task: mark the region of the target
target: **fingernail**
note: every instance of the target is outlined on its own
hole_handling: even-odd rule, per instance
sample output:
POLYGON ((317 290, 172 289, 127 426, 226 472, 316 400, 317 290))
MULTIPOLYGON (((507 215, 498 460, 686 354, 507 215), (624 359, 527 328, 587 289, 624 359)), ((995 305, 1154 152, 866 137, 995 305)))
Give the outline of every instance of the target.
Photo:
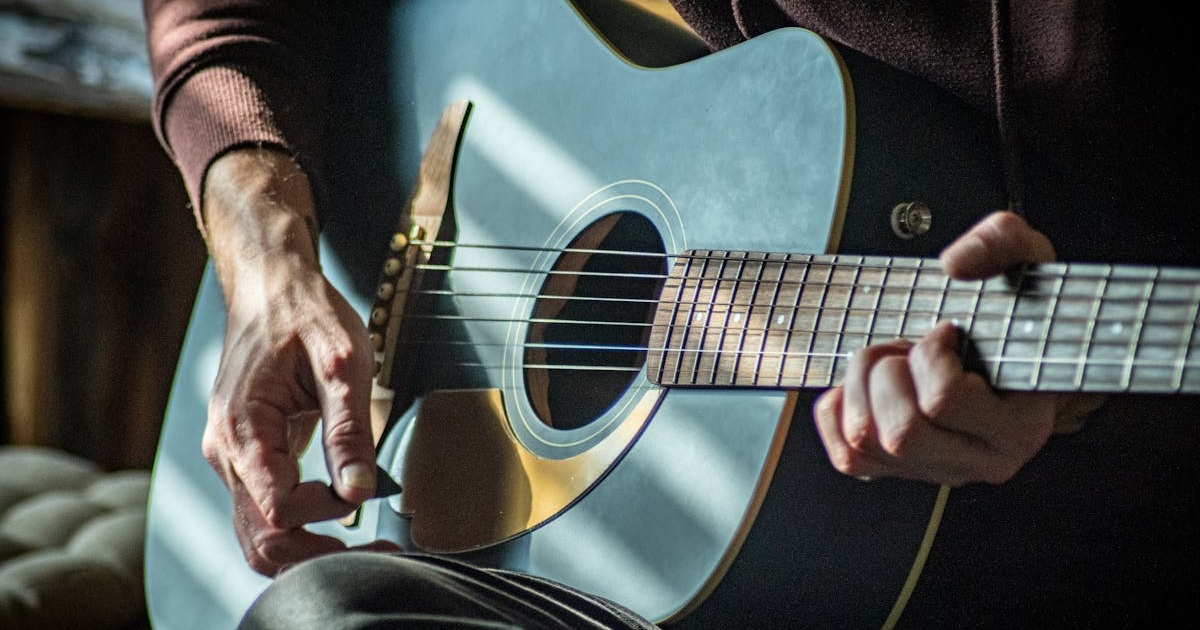
POLYGON ((370 490, 374 489, 375 481, 374 468, 363 463, 357 462, 345 466, 341 471, 340 476, 342 484, 347 487, 370 490))

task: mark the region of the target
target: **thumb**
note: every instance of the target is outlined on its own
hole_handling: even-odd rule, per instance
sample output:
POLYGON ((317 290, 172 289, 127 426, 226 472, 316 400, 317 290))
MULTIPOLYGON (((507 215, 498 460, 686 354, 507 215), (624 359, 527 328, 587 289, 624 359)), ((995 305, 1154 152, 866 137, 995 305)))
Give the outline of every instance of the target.
POLYGON ((317 375, 316 387, 322 413, 323 443, 326 461, 335 494, 343 500, 356 505, 372 497, 376 490, 376 455, 370 419, 370 398, 372 361, 371 354, 357 344, 356 349, 348 354, 327 353, 325 363, 324 376, 317 375))

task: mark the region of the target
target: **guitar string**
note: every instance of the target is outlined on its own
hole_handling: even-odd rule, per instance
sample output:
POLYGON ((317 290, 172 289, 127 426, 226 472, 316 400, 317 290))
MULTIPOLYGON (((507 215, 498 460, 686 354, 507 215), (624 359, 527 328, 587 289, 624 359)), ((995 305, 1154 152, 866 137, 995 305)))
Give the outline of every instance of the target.
MULTIPOLYGON (((945 320, 973 318, 976 323, 990 319, 1006 320, 1011 318, 1008 314, 962 310, 910 308, 904 309, 847 305, 829 306, 828 302, 816 305, 801 304, 780 306, 776 303, 730 303, 705 300, 634 298, 619 298, 584 295, 534 294, 456 291, 440 289, 410 291, 412 295, 467 298, 536 299, 606 302, 691 307, 693 315, 721 316, 728 313, 743 314, 749 319, 755 309, 772 311, 775 315, 813 311, 823 320, 845 314, 847 318, 871 316, 930 316, 945 320), (694 308, 703 306, 706 310, 696 313, 694 308)), ((1088 316, 1064 315, 1062 306, 1052 319, 1054 323, 1125 325, 1148 321, 1140 317, 1088 316)), ((633 325, 649 327, 653 324, 638 322, 587 320, 568 320, 544 318, 520 319, 495 319, 502 322, 559 323, 609 325, 633 325)), ((1148 320, 1152 325, 1186 325, 1191 319, 1185 317, 1176 319, 1159 318, 1148 320)), ((1104 300, 1106 304, 1141 304, 1143 300, 1131 298, 1119 302, 1104 300)), ((1015 318, 1031 321, 1044 314, 1027 312, 1015 318)), ((1167 305, 1194 306, 1197 301, 1174 301, 1167 305)), ((1028 303, 1036 303, 1038 299, 1050 297, 1020 295, 1028 303)), ((753 332, 772 332, 776 328, 738 328, 753 332)), ((899 298, 926 291, 922 289, 893 296, 899 298)), ((998 293, 996 297, 1015 297, 1013 293, 998 293)), ((703 325, 689 324, 691 329, 705 329, 703 325)), ((1096 302, 1081 297, 1075 303, 1096 302)), ((416 314, 412 317, 440 317, 436 315, 416 314)), ((868 331, 839 331, 866 335, 868 331)), ((928 293, 941 295, 940 291, 930 289, 928 293)), ((717 325, 715 329, 725 329, 729 327, 717 325)), ((1060 298, 1060 303, 1074 300, 1060 298)), ((818 330, 814 332, 840 332, 836 331, 818 330)))
MULTIPOLYGON (((1126 366, 1175 369, 1179 362, 1172 360, 1160 360, 1112 358, 1094 357, 1016 357, 1001 355, 990 355, 979 359, 986 364, 1003 365, 1014 365, 1039 363, 1077 366, 1083 364, 1094 366, 1126 366)), ((720 361, 725 356, 756 357, 768 357, 788 360, 808 358, 827 359, 849 359, 854 352, 833 352, 774 350, 760 350, 684 348, 656 349, 664 355, 669 353, 694 354, 698 356, 714 355, 714 361, 720 361)), ((573 370, 595 370, 636 371, 640 369, 622 365, 604 366, 585 364, 525 364, 526 368, 534 367, 548 369, 573 370)), ((614 352, 650 352, 647 348, 622 347, 610 348, 599 348, 570 344, 546 344, 537 346, 523 345, 519 347, 591 350, 614 352)), ((503 366, 466 362, 456 362, 451 365, 458 367, 482 367, 488 369, 502 369, 503 366)), ((507 344, 496 342, 474 343, 461 341, 462 345, 477 347, 506 347, 507 344)), ((425 341, 412 343, 400 342, 400 346, 448 345, 444 342, 425 341)), ((1190 359, 1184 362, 1185 369, 1200 368, 1200 359, 1190 359)))
MULTIPOLYGON (((831 255, 805 256, 795 259, 783 259, 739 257, 726 257, 726 260, 742 263, 782 266, 807 264, 811 266, 828 266, 827 280, 823 282, 798 282, 783 279, 784 273, 781 269, 779 280, 757 280, 753 282, 761 286, 765 284, 796 285, 801 292, 813 286, 819 286, 826 290, 841 286, 850 289, 866 289, 877 288, 884 291, 914 294, 922 292, 938 293, 944 296, 956 293, 963 293, 974 296, 986 288, 983 281, 969 281, 962 283, 979 285, 976 289, 947 287, 941 290, 916 286, 916 279, 921 273, 930 274, 935 273, 935 269, 928 267, 897 267, 889 264, 867 264, 862 256, 855 263, 844 260, 845 256, 831 255), (840 269, 871 268, 901 272, 913 271, 913 282, 911 286, 898 288, 888 284, 850 283, 830 282, 840 269)), ((849 304, 841 307, 808 307, 801 305, 793 307, 793 311, 812 310, 817 311, 816 322, 818 329, 814 331, 798 331, 816 335, 862 336, 868 340, 875 336, 883 336, 888 331, 866 330, 858 331, 850 330, 822 331, 819 327, 821 318, 828 316, 827 312, 845 313, 843 322, 852 318, 855 311, 876 315, 880 313, 895 312, 884 309, 861 309, 849 304)), ((446 265, 421 265, 425 270, 455 272, 476 271, 494 273, 523 273, 589 275, 622 278, 638 278, 660 280, 670 276, 656 274, 566 271, 558 270, 536 272, 526 269, 511 269, 456 267, 446 265)), ((555 253, 571 253, 666 258, 666 254, 650 252, 626 252, 622 251, 572 248, 562 249, 527 247, 476 246, 442 242, 425 242, 430 245, 450 247, 483 247, 493 249, 519 250, 555 253)), ((624 346, 542 344, 536 345, 528 344, 524 347, 557 348, 562 349, 645 352, 648 348, 624 346)), ((542 298, 641 303, 659 303, 658 299, 607 298, 598 296, 557 296, 543 295, 542 298)), ((421 292, 433 295, 467 297, 502 297, 531 298, 536 296, 513 294, 475 293, 432 290, 421 292)), ((624 325, 651 326, 652 324, 632 322, 601 322, 590 320, 577 321, 553 319, 531 320, 545 323, 591 325, 624 325)), ((1070 265, 1060 263, 1049 263, 1062 269, 1057 272, 1041 272, 1035 269, 1027 269, 1024 278, 1046 277, 1060 279, 1070 270, 1070 265)), ((718 285, 724 282, 750 282, 738 277, 700 277, 701 286, 706 282, 712 282, 714 294, 718 291, 718 285)), ((736 305, 704 302, 704 306, 712 307, 709 315, 723 313, 736 305)), ((925 314, 945 319, 954 312, 919 311, 906 311, 907 315, 925 314)), ((718 349, 717 353, 733 353, 738 355, 763 356, 765 351, 728 350, 718 349)), ((1112 304, 1124 301, 1131 303, 1145 304, 1145 299, 1106 298, 1102 296, 1100 301, 1112 304)), ((565 366, 544 366, 548 369, 611 369, 603 366, 565 366)), ((1116 318, 1102 318, 1097 321, 1110 325, 1128 323, 1136 321, 1116 318)), ((1169 361, 1170 366, 1183 366, 1184 370, 1193 366, 1191 361, 1174 358, 1169 361)), ((1036 291, 1021 293, 1021 299, 1034 301, 1042 295, 1036 291)), ((697 259, 721 259, 718 255, 696 253, 686 257, 697 259)), ((1187 279, 1158 278, 1157 284, 1168 284, 1172 281, 1190 285, 1187 279)), ((1118 340, 1109 341, 1101 340, 1098 345, 1110 344, 1125 347, 1129 345, 1129 340, 1118 340)), ((769 328, 758 329, 740 328, 741 332, 760 332, 766 336, 775 331, 769 328)), ((1095 360, 1088 361, 1087 356, 1073 359, 1052 359, 1071 363, 1088 362, 1095 364, 1095 360)), ((1175 303, 1193 305, 1193 300, 1175 300, 1157 301, 1156 305, 1175 303)), ((972 317, 976 322, 989 314, 973 313, 963 313, 963 317, 972 317)), ((667 351, 678 351, 713 352, 711 349, 688 349, 668 348, 667 351)), ((468 321, 485 319, 442 315, 432 317, 453 318, 468 321)), ((1112 281, 1111 269, 1094 277, 1112 281)), ((995 291, 1000 295, 1011 298, 1016 295, 1015 291, 995 291)), ((983 361, 1013 361, 1008 357, 997 357, 983 361)), ((1160 319, 1152 323, 1166 326, 1174 322, 1160 319)), ((1064 318, 1069 321, 1083 321, 1092 322, 1091 318, 1064 318)), ((997 339, 973 338, 976 343, 986 343, 997 339)), ((786 352, 778 354, 785 359, 796 354, 786 352)), ((786 307, 772 306, 773 311, 787 311, 786 307)), ((1073 277, 1086 279, 1088 274, 1078 273, 1073 277)), ((1126 278, 1128 282, 1146 281, 1139 278, 1126 278)), ((1163 347, 1176 347, 1176 344, 1162 343, 1163 347)), ((771 306, 750 304, 746 308, 771 306)), ((1020 359, 1026 361, 1036 360, 1046 362, 1046 358, 1036 359, 1020 359)), ((1139 343, 1137 348, 1146 348, 1149 344, 1139 343)), ((1122 360, 1120 365, 1130 365, 1129 360, 1122 360)), ((698 304, 680 300, 678 304, 698 304)), ((1135 360, 1134 367, 1145 363, 1135 360)), ((845 357, 846 353, 829 356, 845 357)), ((484 321, 506 321, 497 319, 488 319, 484 321)), ((880 260, 895 261, 895 257, 880 260)), ((727 329, 723 325, 711 328, 727 329)), ((1020 319, 1033 319, 1027 315, 1020 319)), ((1063 318, 1056 318, 1055 322, 1061 322, 1063 318)), ((695 282, 696 278, 684 279, 695 282)), ((1053 341, 1066 342, 1060 338, 1053 341)), ((615 369, 625 369, 615 365, 615 369)), ((702 330, 708 329, 707 324, 702 330)), ((897 331, 893 335, 902 333, 897 331)))
MULTIPOLYGON (((1200 368, 1200 357, 1189 357, 1182 361, 1176 357, 1159 359, 1104 357, 1094 353, 1089 356, 1017 356, 1002 354, 990 354, 981 356, 976 359, 997 369, 1005 365, 1029 365, 1033 364, 1100 367, 1122 367, 1167 369, 1178 371, 1200 368)), ((696 363, 704 356, 712 356, 714 364, 728 357, 778 358, 781 363, 791 360, 810 359, 844 360, 849 358, 853 352, 832 352, 765 349, 754 350, 719 348, 668 347, 655 349, 664 354, 696 355, 696 363)), ((612 353, 636 353, 649 352, 652 348, 645 346, 525 342, 518 347, 528 349, 573 350, 612 353)), ((588 371, 624 371, 635 372, 641 370, 623 365, 567 364, 525 364, 524 368, 588 371)), ((506 347, 510 345, 499 342, 474 342, 463 340, 403 340, 396 344, 403 347, 422 346, 463 346, 472 348, 493 347, 506 347)), ((462 361, 451 364, 454 366, 498 370, 504 366, 462 361)), ((840 336, 860 339, 863 348, 877 335, 860 333, 840 336)), ((1110 345, 1125 349, 1129 342, 1115 342, 1110 345)), ((827 333, 827 341, 818 345, 832 345, 829 339, 836 333, 827 333)), ((906 338, 914 341, 919 335, 915 334, 906 338)))
MULTIPOLYGON (((774 265, 813 268, 824 267, 827 271, 823 279, 810 282, 787 279, 771 280, 750 280, 742 276, 678 276, 656 273, 561 270, 557 269, 538 271, 522 268, 456 266, 437 264, 419 264, 414 267, 419 270, 449 273, 478 273, 609 278, 618 279, 699 281, 703 283, 736 282, 759 285, 774 284, 804 288, 818 286, 837 288, 879 290, 941 291, 940 286, 936 288, 931 284, 919 286, 887 283, 845 282, 835 277, 842 271, 844 276, 856 269, 890 270, 894 278, 905 278, 904 272, 911 272, 914 283, 919 276, 938 283, 947 277, 936 268, 866 266, 793 261, 774 265)), ((1173 285, 1191 289, 1200 279, 1200 272, 1193 278, 1118 278, 1069 273, 1069 268, 1060 272, 1031 270, 1024 271, 1016 283, 1009 283, 999 279, 973 280, 948 279, 947 291, 970 295, 978 293, 1018 294, 1024 297, 1050 296, 1040 292, 1039 283, 1017 289, 1013 284, 1022 285, 1031 280, 1043 281, 1082 282, 1103 280, 1116 286, 1149 284, 1154 287, 1167 288, 1173 285), (1002 289, 994 286, 1001 283, 1005 285, 1002 289)), ((1165 303, 1189 304, 1193 302, 1186 298, 1153 298, 1165 303)), ((1101 297, 1105 301, 1122 300, 1141 302, 1142 298, 1101 297)), ((713 259, 710 257, 692 257, 696 260, 713 259)), ((1061 294, 1062 286, 1055 294, 1061 294)))
MULTIPOLYGON (((576 254, 620 256, 625 257, 688 260, 721 260, 744 263, 761 263, 773 265, 803 265, 829 267, 836 270, 854 268, 873 270, 907 271, 929 273, 939 272, 938 259, 901 256, 837 254, 789 254, 740 250, 698 250, 677 254, 628 250, 573 248, 456 243, 447 241, 412 240, 412 245, 423 245, 441 249, 481 249, 501 251, 519 251, 558 254, 576 254), (917 266, 895 266, 905 262, 917 263, 917 266), (753 254, 759 254, 766 258, 749 257, 753 254)), ((1114 268, 1145 272, 1148 276, 1112 276, 1114 265, 1099 263, 1074 263, 1062 261, 1051 261, 1023 267, 1020 277, 1031 279, 1056 279, 1066 277, 1068 270, 1071 278, 1083 280, 1093 279, 1139 281, 1155 280, 1157 284, 1183 283, 1189 285, 1200 279, 1200 270, 1184 267, 1156 267, 1148 265, 1116 265, 1114 268), (1155 269, 1172 269, 1191 278, 1155 277, 1155 269)), ((528 269, 506 269, 502 271, 518 273, 535 273, 528 269)), ((462 268, 483 271, 498 271, 493 268, 462 268)), ((450 270, 450 266, 434 265, 430 268, 450 270)), ((668 275, 647 275, 646 277, 664 278, 668 275)), ((976 280, 959 282, 980 282, 976 280)))
MULTIPOLYGON (((819 338, 850 337, 861 337, 881 339, 902 339, 915 340, 932 330, 933 324, 926 329, 906 324, 906 331, 881 329, 877 327, 871 330, 845 329, 814 329, 806 327, 776 328, 746 327, 715 324, 673 323, 664 326, 673 329, 685 329, 701 334, 713 331, 719 331, 770 336, 774 333, 780 335, 787 333, 803 335, 795 341, 803 342, 806 335, 814 335, 819 338)), ((622 327, 650 329, 656 327, 654 323, 642 322, 567 319, 561 318, 511 318, 440 314, 411 314, 407 318, 420 320, 510 324, 514 323, 606 327, 622 327)), ((1101 348, 1107 346, 1128 347, 1133 337, 1116 337, 1109 339, 1097 339, 1084 336, 1044 335, 1023 337, 1010 334, 1006 336, 971 335, 970 341, 981 344, 996 343, 1001 341, 1034 343, 1044 341, 1059 345, 1070 345, 1088 342, 1092 348, 1101 348)), ((1163 340, 1140 340, 1136 347, 1143 350, 1160 349, 1175 349, 1195 343, 1195 338, 1188 340, 1169 341, 1163 340)), ((1007 322, 1006 316, 998 315, 992 318, 998 322, 1007 322)), ((608 346, 595 345, 596 350, 606 350, 608 346)), ((980 319, 976 318, 974 327, 981 328, 980 319)), ((645 351, 650 347, 638 347, 636 351, 645 351)), ((933 316, 934 312, 930 311, 922 314, 933 316)), ((825 307, 825 310, 839 310, 832 307, 825 307)), ((789 309, 780 306, 776 311, 789 309)), ((702 351, 713 351, 710 347, 702 351)))
MULTIPOLYGON (((1061 288, 1053 293, 1043 292, 1036 286, 1021 291, 1010 286, 996 287, 994 280, 950 280, 945 289, 941 285, 883 284, 864 282, 845 282, 833 276, 840 270, 853 270, 854 266, 837 266, 824 279, 798 281, 789 279, 771 280, 767 279, 749 280, 744 277, 683 277, 660 274, 554 270, 539 271, 517 268, 476 267, 422 264, 414 266, 421 270, 456 274, 477 273, 588 277, 621 279, 701 281, 701 285, 726 283, 742 283, 759 286, 777 284, 781 286, 797 287, 801 291, 814 287, 835 289, 917 293, 925 292, 958 296, 1019 296, 1022 300, 1035 301, 1040 298, 1063 297, 1061 288)), ((1156 287, 1164 288, 1175 285, 1191 289, 1200 278, 1200 269, 1196 278, 1163 278, 1151 279, 1106 277, 1109 286, 1150 284, 1156 287)), ((1042 273, 1029 272, 1022 277, 1064 281, 1093 279, 1062 273, 1042 273)), ((1177 297, 1153 297, 1149 300, 1158 305, 1192 305, 1196 299, 1177 297)), ((1126 297, 1105 295, 1100 297, 1100 301, 1107 304, 1142 303, 1146 298, 1130 296, 1126 297)), ((944 274, 933 275, 934 269, 903 268, 898 270, 892 269, 893 275, 907 271, 923 273, 931 280, 942 281, 944 274)), ((534 296, 526 294, 482 294, 491 297, 529 298, 534 296)), ((1081 296, 1066 295, 1066 299, 1093 302, 1097 299, 1094 295, 1081 296)), ((882 271, 888 266, 873 267, 882 271)), ((793 261, 793 266, 802 266, 793 261)), ((1105 278, 1097 275, 1096 280, 1105 278)))
MULTIPOLYGON (((975 327, 984 327, 990 322, 1004 322, 1006 329, 1009 319, 1034 321, 1045 314, 1027 312, 1015 317, 1007 314, 947 309, 895 309, 884 307, 868 308, 851 304, 810 306, 802 303, 795 306, 781 306, 769 304, 729 304, 722 302, 690 300, 666 300, 578 295, 545 294, 539 297, 547 299, 646 304, 667 304, 694 307, 701 306, 707 309, 697 314, 709 318, 720 317, 741 308, 746 309, 745 319, 766 319, 750 312, 755 309, 769 310, 777 317, 792 314, 788 321, 795 321, 798 313, 811 313, 816 330, 789 328, 794 332, 822 334, 867 335, 882 335, 890 332, 880 329, 879 322, 888 316, 929 317, 945 321, 971 320, 975 327), (845 323, 869 316, 875 317, 872 329, 846 328, 845 323), (819 326, 829 320, 842 323, 841 329, 823 330, 819 326)), ((1108 328, 1119 327, 1114 336, 1139 322, 1147 323, 1144 318, 1107 316, 1087 317, 1063 314, 1062 302, 1070 302, 1070 298, 1060 298, 1060 313, 1052 320, 1055 326, 1046 340, 1065 343, 1075 338, 1062 336, 1064 324, 1098 324, 1108 328)), ((510 323, 534 323, 579 325, 652 327, 651 323, 641 322, 590 320, 572 320, 557 318, 508 319, 438 314, 415 314, 413 318, 510 323)), ((539 296, 531 294, 436 290, 414 290, 414 294, 448 297, 532 299, 539 296)), ((1151 326, 1182 326, 1192 320, 1160 317, 1148 321, 1151 326)), ((897 298, 924 292, 939 294, 944 293, 933 289, 901 289, 892 295, 897 298)), ((1100 345, 1111 344, 1123 345, 1129 341, 1123 338, 1097 339, 1093 333, 1091 341, 1100 345)), ((742 326, 736 329, 746 332, 770 334, 779 328, 742 326)), ((1140 343, 1140 347, 1176 347, 1177 343, 1151 340, 1140 343)), ((686 324, 692 330, 727 330, 729 326, 711 325, 686 324)), ((1126 300, 1100 300, 1107 304, 1142 304, 1144 300, 1131 298, 1126 300)), ((1030 304, 1048 296, 1022 294, 1021 299, 1030 304)), ((971 338, 978 342, 992 342, 1004 338, 976 335, 971 338)), ((990 297, 1013 299, 1016 294, 1002 292, 990 297)), ((1172 305, 1194 305, 1195 301, 1179 300, 1168 303, 1172 305)), ((1041 336, 1033 338, 1016 337, 1017 340, 1042 340, 1041 336)), ((828 285, 807 282, 806 287, 828 285)), ((1090 301, 1080 297, 1079 303, 1090 301)))

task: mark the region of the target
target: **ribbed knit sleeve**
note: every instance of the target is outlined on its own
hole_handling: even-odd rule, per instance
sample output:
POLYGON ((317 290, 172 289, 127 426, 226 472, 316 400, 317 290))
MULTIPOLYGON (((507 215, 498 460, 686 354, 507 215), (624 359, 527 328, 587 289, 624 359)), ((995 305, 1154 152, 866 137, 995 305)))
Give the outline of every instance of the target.
POLYGON ((339 3, 286 0, 144 0, 148 50, 154 79, 153 126, 162 144, 180 170, 202 231, 202 190, 204 173, 213 160, 232 148, 251 145, 274 146, 297 159, 315 182, 320 179, 320 136, 326 115, 325 92, 327 88, 329 47, 342 16, 336 14, 339 3))

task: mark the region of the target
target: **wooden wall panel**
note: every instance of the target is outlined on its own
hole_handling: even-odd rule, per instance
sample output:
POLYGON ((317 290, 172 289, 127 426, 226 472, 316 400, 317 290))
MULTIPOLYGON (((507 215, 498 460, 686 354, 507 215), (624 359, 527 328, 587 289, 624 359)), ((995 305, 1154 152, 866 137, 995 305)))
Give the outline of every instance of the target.
POLYGON ((59 446, 110 467, 151 465, 171 379, 205 254, 177 174, 146 124, 0 109, 5 169, 2 208, 5 218, 4 325, 8 438, 11 443, 59 446))

